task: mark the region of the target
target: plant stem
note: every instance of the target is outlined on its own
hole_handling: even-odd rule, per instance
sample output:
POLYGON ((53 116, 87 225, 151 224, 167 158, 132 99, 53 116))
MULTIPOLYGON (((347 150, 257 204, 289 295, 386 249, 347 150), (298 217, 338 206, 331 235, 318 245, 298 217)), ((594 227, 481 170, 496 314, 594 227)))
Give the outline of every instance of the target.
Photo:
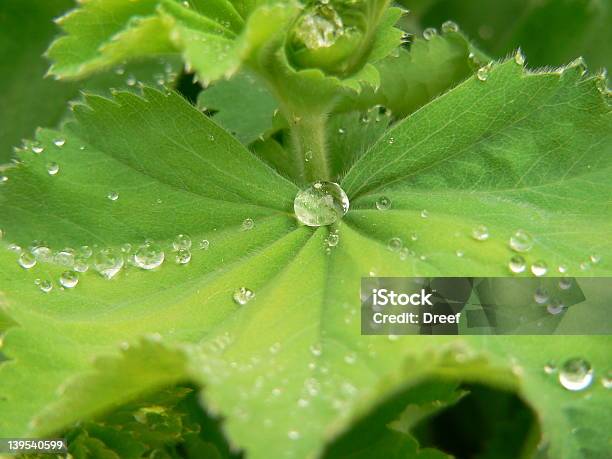
POLYGON ((310 183, 320 180, 326 181, 330 179, 330 173, 327 154, 326 133, 326 126, 327 116, 323 113, 314 113, 300 116, 296 115, 290 118, 291 134, 292 145, 298 160, 303 166, 305 180, 310 183))

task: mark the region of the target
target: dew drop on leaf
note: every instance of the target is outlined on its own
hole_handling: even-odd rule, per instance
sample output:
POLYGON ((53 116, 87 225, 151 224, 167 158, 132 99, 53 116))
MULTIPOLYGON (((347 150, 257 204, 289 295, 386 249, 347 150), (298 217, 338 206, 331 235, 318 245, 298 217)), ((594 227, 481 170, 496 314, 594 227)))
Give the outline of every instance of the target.
POLYGON ((521 66, 525 64, 526 59, 525 56, 520 48, 515 52, 514 56, 514 60, 516 64, 521 65, 521 66))
POLYGON ((53 288, 53 287, 52 283, 48 280, 39 280, 38 285, 40 290, 44 292, 45 293, 50 293, 53 288))
POLYGON ((236 304, 243 305, 247 304, 249 301, 255 297, 255 293, 251 290, 245 287, 240 287, 234 291, 233 295, 233 299, 236 304))
POLYGON ((455 255, 456 253, 456 256, 460 258, 464 257, 464 252, 461 250, 456 250, 455 255))
POLYGON ((489 237, 489 231, 487 227, 483 225, 479 225, 475 227, 474 227, 471 234, 472 234, 473 239, 477 240, 478 241, 484 241, 488 239, 489 237))
POLYGON ((60 137, 60 139, 56 139, 53 141, 54 145, 58 147, 62 147, 64 146, 66 142, 65 139, 61 139, 60 137))
POLYGON ((602 257, 598 254, 591 254, 589 258, 593 264, 598 264, 601 260, 602 257))
POLYGON ((31 248, 32 253, 38 261, 47 262, 51 261, 53 257, 53 253, 51 249, 44 243, 35 243, 31 248))
POLYGON ((573 358, 568 360, 561 366, 558 377, 560 384, 566 389, 572 391, 580 391, 589 387, 593 380, 593 370, 590 363, 586 360, 582 358, 573 358))
POLYGON ((421 218, 428 218, 429 216, 429 212, 425 209, 423 209, 420 214, 421 218))
POLYGON ((18 260, 18 264, 23 268, 25 269, 29 269, 35 266, 37 262, 35 255, 28 251, 23 251, 20 255, 18 260))
POLYGON ((558 272, 562 274, 568 273, 567 272, 568 270, 567 266, 562 264, 558 266, 558 272))
POLYGON ((199 242, 199 248, 202 250, 208 250, 209 246, 210 246, 210 242, 208 240, 204 239, 199 242))
POLYGON ((294 440, 298 440, 301 436, 298 430, 290 430, 288 433, 288 435, 289 439, 294 440))
POLYGON ((533 237, 527 232, 525 230, 519 229, 510 237, 509 244, 511 249, 517 252, 523 253, 531 250, 533 246, 534 242, 533 237))
POLYGON ((510 262, 509 260, 508 266, 511 272, 517 274, 524 272, 526 268, 526 263, 524 258, 523 257, 519 255, 514 255, 516 256, 511 257, 510 262))
POLYGON ((544 261, 541 260, 537 261, 531 265, 531 272, 537 277, 541 277, 547 274, 548 270, 547 264, 544 261))
POLYGON ((8 181, 8 177, 4 175, 0 175, 0 185, 2 185, 8 181))
POLYGON ((59 171, 59 165, 55 162, 51 162, 47 164, 47 170, 48 174, 52 176, 56 175, 59 171))
POLYGON ((551 300, 547 307, 548 314, 555 315, 561 314, 564 310, 565 306, 563 302, 561 300, 557 299, 552 299, 554 300, 551 300))
POLYGON ((391 207, 391 201, 388 197, 382 196, 376 202, 376 207, 377 209, 382 211, 387 210, 391 207))
POLYGON ((163 249, 159 245, 152 241, 147 241, 137 249, 134 255, 134 265, 142 269, 149 270, 155 269, 163 263, 165 256, 163 249))
POLYGON ((426 40, 430 40, 436 36, 438 32, 437 31, 435 28, 431 27, 427 28, 423 31, 423 38, 426 40))
POLYGON ((490 64, 482 67, 477 70, 477 76, 478 80, 483 81, 483 82, 488 80, 491 68, 490 64))
POLYGON ((547 290, 543 287, 538 287, 535 292, 534 295, 534 301, 538 304, 544 304, 548 302, 549 300, 549 294, 547 290))
POLYGON ((182 248, 177 251, 175 256, 175 260, 177 264, 179 264, 184 265, 189 263, 190 261, 192 256, 190 250, 185 248, 182 248))
POLYGON ((44 147, 37 145, 36 145, 32 147, 32 151, 37 154, 41 154, 44 150, 44 147))
POLYGON ((61 274, 59 281, 62 286, 69 289, 73 288, 77 285, 79 281, 78 274, 74 271, 66 271, 61 274))
POLYGON ((124 262, 122 255, 111 248, 101 249, 95 256, 93 263, 94 268, 106 279, 111 279, 122 269, 124 262))
POLYGON ((606 389, 611 389, 612 387, 612 371, 608 371, 608 373, 601 378, 601 382, 602 386, 606 389))
POLYGON ((402 248, 403 244, 402 240, 400 238, 394 237, 389 240, 387 244, 388 249, 393 252, 397 252, 398 251, 402 248))
POLYGON ((309 187, 298 192, 294 201, 294 208, 295 214, 299 221, 308 226, 316 227, 330 225, 345 215, 349 208, 349 201, 347 195, 338 184, 331 182, 316 182, 309 187))
POLYGON ((68 267, 72 267, 74 264, 75 254, 75 250, 68 248, 66 248, 57 252, 54 257, 54 262, 61 266, 68 267))
POLYGON ((242 221, 241 228, 243 231, 247 231, 253 229, 254 225, 254 223, 253 219, 249 218, 246 218, 243 222, 242 221))
POLYGON ((192 245, 192 241, 189 235, 185 234, 178 234, 174 239, 172 243, 173 248, 176 250, 185 249, 191 249, 192 245))
POLYGON ((459 31, 459 26, 454 21, 448 20, 442 24, 441 28, 444 33, 457 32, 459 31))
POLYGON ((116 201, 119 197, 118 193, 114 191, 112 191, 107 194, 107 198, 112 201, 116 201))
POLYGON ((567 290, 571 288, 572 284, 572 280, 569 278, 564 278, 560 280, 558 284, 559 288, 563 290, 567 290))
POLYGON ((544 372, 547 374, 551 374, 557 371, 557 369, 556 365, 552 362, 547 362, 544 366, 544 372))

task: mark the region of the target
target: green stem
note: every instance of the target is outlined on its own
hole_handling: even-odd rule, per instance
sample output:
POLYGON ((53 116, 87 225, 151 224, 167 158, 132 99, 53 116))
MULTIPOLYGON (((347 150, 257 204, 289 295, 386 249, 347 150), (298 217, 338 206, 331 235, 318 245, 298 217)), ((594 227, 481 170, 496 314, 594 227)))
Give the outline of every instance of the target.
POLYGON ((292 145, 297 159, 303 166, 303 175, 306 182, 313 182, 321 180, 326 181, 330 180, 330 171, 327 154, 326 132, 327 116, 323 113, 300 115, 295 115, 289 118, 292 145))

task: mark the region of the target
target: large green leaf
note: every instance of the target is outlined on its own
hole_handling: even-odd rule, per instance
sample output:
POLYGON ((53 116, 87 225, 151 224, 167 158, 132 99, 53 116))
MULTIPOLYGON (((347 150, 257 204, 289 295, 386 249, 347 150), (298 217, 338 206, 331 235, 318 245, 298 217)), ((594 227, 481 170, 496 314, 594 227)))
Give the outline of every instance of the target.
POLYGON ((1 227, 6 230, 6 241, 26 246, 44 237, 54 249, 98 244, 98 249, 141 243, 147 236, 165 244, 167 261, 152 272, 126 267, 111 281, 88 271, 73 290, 55 287, 46 295, 34 283, 36 278, 56 280, 65 267, 41 262, 29 270, 20 268, 12 251, 0 250, 0 283, 6 310, 18 324, 7 331, 3 350, 11 360, 0 365, 0 435, 52 434, 81 418, 100 414, 131 398, 184 378, 204 386, 203 397, 209 409, 226 416, 225 429, 233 443, 246 449, 251 457, 305 457, 323 452, 324 446, 386 402, 401 399, 402 403, 384 405, 393 420, 411 403, 410 389, 428 380, 478 382, 517 392, 537 413, 552 458, 602 457, 608 451, 607 422, 612 402, 608 390, 596 383, 585 392, 569 392, 542 370, 547 362, 579 356, 589 360, 598 375, 607 372, 609 337, 508 337, 360 336, 359 279, 369 275, 504 275, 511 255, 506 238, 520 226, 536 238, 528 262, 541 257, 552 267, 566 262, 572 271, 593 252, 603 256, 591 271, 601 275, 611 273, 610 250, 610 112, 594 80, 582 77, 577 67, 558 73, 528 74, 512 61, 492 68, 485 82, 474 77, 406 118, 362 155, 341 182, 351 198, 351 210, 336 227, 339 243, 329 247, 329 229, 299 227, 291 211, 297 187, 265 165, 228 134, 175 95, 146 90, 144 99, 122 92, 113 101, 93 96, 75 110, 77 121, 62 132, 40 131, 38 140, 46 150, 40 155, 22 152, 23 163, 5 172, 9 180, 0 188, 1 227), (190 233, 195 244, 204 238, 211 242, 208 250, 192 249, 192 262, 177 266, 168 246, 177 233, 190 233), (387 249, 388 238, 398 236, 411 243, 416 254, 403 259, 387 249), (153 333, 159 344, 159 363, 139 343, 141 336, 153 333), (476 224, 487 224, 492 235, 485 243, 468 237, 476 224), (383 194, 392 200, 391 210, 376 211, 375 201, 383 194), (232 299, 239 288, 250 288, 256 295, 248 301, 232 299), (92 358, 111 356, 95 373, 92 358), (46 174, 49 161, 60 165, 57 175, 46 174), (135 351, 119 353, 122 341, 135 351), (119 193, 117 201, 106 199, 110 190, 119 193), (241 225, 246 218, 254 219, 253 229, 241 225), (588 209, 575 203, 588 199, 588 209))

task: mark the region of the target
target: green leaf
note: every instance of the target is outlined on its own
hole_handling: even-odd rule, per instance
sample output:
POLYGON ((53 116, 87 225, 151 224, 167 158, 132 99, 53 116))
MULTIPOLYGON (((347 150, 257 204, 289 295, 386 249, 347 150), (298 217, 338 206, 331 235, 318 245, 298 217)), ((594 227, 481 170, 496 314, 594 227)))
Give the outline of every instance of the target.
POLYGON ((612 66, 612 32, 609 25, 612 20, 612 5, 608 2, 592 2, 585 0, 546 0, 537 2, 529 0, 509 0, 504 2, 445 0, 412 0, 402 2, 414 12, 422 28, 434 27, 448 19, 454 19, 464 28, 469 35, 475 38, 483 49, 499 57, 505 55, 520 47, 526 52, 529 65, 534 67, 562 65, 580 55, 584 55, 591 68, 608 67, 612 66))
POLYGON ((198 105, 201 109, 215 111, 214 120, 220 125, 233 134, 244 144, 249 144, 271 129, 273 125, 273 115, 278 106, 276 101, 271 94, 254 75, 246 72, 241 72, 228 81, 221 81, 201 92, 198 98, 198 105))
MULTIPOLYGON (((167 259, 159 269, 150 272, 127 266, 111 281, 89 270, 74 289, 60 289, 56 281, 65 267, 41 262, 27 271, 18 265, 16 253, 0 249, 0 282, 9 314, 19 325, 8 329, 3 350, 10 360, 0 365, 0 436, 46 435, 69 427, 76 417, 109 411, 126 400, 121 391, 102 391, 100 382, 115 373, 118 382, 146 380, 145 392, 183 376, 202 387, 207 408, 226 417, 225 430, 233 443, 255 458, 316 456, 358 422, 382 408, 394 420, 412 400, 411 389, 427 381, 481 383, 517 393, 537 414, 552 457, 602 456, 608 451, 606 421, 612 403, 607 390, 597 383, 583 393, 569 392, 542 369, 549 359, 559 362, 577 355, 590 361, 599 376, 608 369, 610 337, 526 337, 360 336, 359 293, 361 276, 438 275, 507 275, 508 235, 520 225, 532 233, 537 242, 527 258, 544 258, 551 268, 563 262, 575 273, 580 262, 594 251, 605 255, 591 271, 599 275, 610 274, 610 183, 610 115, 594 80, 581 77, 578 67, 559 74, 525 74, 521 67, 510 62, 492 68, 485 82, 472 78, 403 120, 358 159, 341 183, 351 198, 351 210, 335 227, 314 229, 298 226, 291 210, 297 187, 268 167, 230 135, 177 96, 146 89, 145 99, 119 92, 112 101, 94 96, 75 109, 76 121, 61 132, 41 131, 37 137, 46 150, 40 155, 22 151, 22 163, 4 172, 9 179, 0 189, 0 213, 6 240, 26 247, 44 236, 53 249, 98 244, 97 250, 141 243, 147 236, 163 243, 167 259), (151 352, 128 354, 133 376, 119 363, 87 383, 94 357, 115 355, 122 341, 134 346, 149 333, 159 333, 160 362, 171 371, 153 371, 151 352), (183 267, 174 263, 171 243, 178 232, 192 234, 192 261, 183 267), (409 241, 412 232, 419 233, 413 247, 422 258, 403 259, 387 250, 387 240, 394 235, 409 241), (468 237, 474 224, 488 224, 492 234, 488 242, 477 242, 468 237), (393 200, 391 210, 378 212, 373 204, 382 192, 393 200), (45 295, 35 284, 36 278, 53 280, 55 288, 45 295), (255 296, 246 302, 232 299, 239 288, 251 289, 255 296), (338 231, 339 243, 327 253, 329 230, 338 231), (58 394, 58 387, 72 379, 79 389, 58 394), (47 162, 58 162, 59 173, 49 176, 47 162), (254 227, 247 231, 241 224, 246 217, 254 219, 254 227), (196 249, 201 238, 211 242, 207 251, 196 249), (116 202, 105 198, 110 190, 119 193, 116 202), (588 198, 589 209, 571 204, 588 198), (454 256, 458 247, 466 249, 464 258, 454 256), (59 138, 67 141, 61 148, 52 143, 59 138), (76 413, 74 399, 83 400, 76 413)), ((128 397, 140 396, 133 386, 126 383, 128 397)))

